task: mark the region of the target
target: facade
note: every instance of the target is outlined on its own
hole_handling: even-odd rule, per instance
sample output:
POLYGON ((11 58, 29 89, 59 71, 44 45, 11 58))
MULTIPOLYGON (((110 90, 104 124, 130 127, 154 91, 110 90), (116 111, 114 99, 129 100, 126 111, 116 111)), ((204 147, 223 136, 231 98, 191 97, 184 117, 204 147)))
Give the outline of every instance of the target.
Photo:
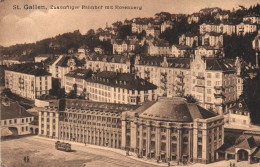
POLYGON ((198 55, 192 60, 191 65, 191 86, 192 88, 191 95, 197 99, 200 105, 208 109, 212 108, 212 109, 222 115, 223 110, 231 104, 233 104, 237 99, 236 82, 237 84, 236 71, 233 66, 218 59, 205 59, 198 55))
POLYGON ((257 35, 252 42, 252 45, 253 49, 258 50, 259 52, 260 48, 260 30, 259 30, 257 35))
POLYGON ((247 22, 243 22, 241 23, 237 25, 236 24, 236 29, 237 35, 240 35, 251 34, 255 32, 257 32, 257 26, 256 24, 252 24, 247 22))
POLYGON ((101 103, 75 99, 63 99, 57 103, 43 109, 39 111, 39 121, 40 135, 46 137, 52 138, 56 138, 60 140, 65 140, 78 142, 110 147, 115 148, 121 148, 122 139, 121 132, 121 125, 122 127, 121 118, 122 112, 129 110, 135 109, 139 106, 121 104, 101 103), (62 108, 58 107, 62 104, 62 108))
POLYGON ((256 15, 247 15, 243 17, 243 22, 250 22, 252 24, 260 24, 260 16, 256 15))
POLYGON ((204 109, 194 103, 187 103, 185 99, 179 98, 161 98, 157 101, 147 103, 133 111, 127 111, 122 114, 122 142, 121 147, 124 149, 129 149, 142 157, 152 158, 164 161, 188 162, 209 163, 214 161, 215 150, 216 150, 224 143, 224 121, 223 116, 219 116, 214 113, 204 109))
POLYGON ((198 55, 206 57, 222 57, 222 52, 218 47, 206 46, 198 46, 195 50, 195 55, 198 55))
POLYGON ((23 135, 30 134, 31 132, 29 123, 31 123, 34 119, 33 115, 29 114, 24 107, 20 106, 18 102, 13 102, 6 98, 7 99, 2 98, 1 109, 1 123, 0 121, 1 129, 1 136, 16 135, 23 135))
POLYGON ((190 16, 188 16, 187 22, 189 23, 187 24, 198 23, 200 18, 200 13, 195 13, 190 16))
POLYGON ((137 56, 135 60, 135 74, 144 79, 158 86, 158 91, 157 89, 158 96, 170 96, 168 97, 177 96, 181 96, 189 94, 191 89, 190 86, 190 59, 188 58, 171 58, 152 56, 140 57, 142 56, 137 56))
POLYGON ((137 39, 133 39, 131 40, 126 40, 128 41, 122 40, 115 40, 115 42, 113 44, 113 54, 121 54, 125 52, 131 52, 135 51, 136 47, 137 49, 138 44, 138 40, 137 39))
POLYGON ((60 55, 51 62, 49 64, 48 69, 50 73, 51 73, 53 78, 58 78, 60 81, 60 86, 63 88, 65 85, 65 75, 71 71, 75 70, 76 69, 82 68, 83 66, 82 62, 74 56, 64 55, 60 55))
POLYGON ((148 44, 148 50, 147 50, 148 52, 147 53, 152 56, 155 55, 170 55, 171 53, 170 47, 168 42, 164 41, 154 41, 149 43, 148 44))
POLYGON ((98 73, 89 78, 85 82, 85 86, 88 93, 88 100, 94 101, 112 103, 130 104, 135 105, 146 101, 157 100, 157 86, 154 85, 138 77, 134 74, 126 73, 120 73, 108 71, 104 71, 99 73, 98 73))
POLYGON ((52 83, 51 74, 47 72, 43 69, 39 67, 39 68, 33 64, 25 64, 23 65, 15 65, 5 71, 5 87, 10 89, 13 93, 17 94, 25 98, 31 99, 35 99, 45 94, 49 94, 49 91, 52 87, 52 83))
POLYGON ((93 72, 102 71, 110 71, 124 73, 130 73, 132 69, 131 61, 130 56, 126 55, 98 55, 94 54, 87 57, 87 60, 85 66, 87 69, 91 69, 93 72))
POLYGON ((200 45, 199 44, 200 35, 197 34, 193 34, 188 33, 181 35, 179 38, 179 44, 182 45, 186 45, 190 47, 193 47, 194 45, 196 46, 200 45))
POLYGON ((206 34, 202 35, 202 45, 210 46, 214 47, 217 46, 222 47, 223 45, 223 35, 218 33, 204 33, 206 34))
POLYGON ((184 57, 188 55, 192 52, 192 48, 190 46, 184 45, 172 45, 171 48, 172 51, 171 56, 176 57, 184 57))
POLYGON ((65 75, 65 91, 66 93, 70 93, 71 91, 75 91, 77 96, 82 96, 86 97, 87 95, 85 80, 86 79, 90 77, 91 77, 92 71, 87 69, 77 69, 73 71, 71 71, 65 75))
POLYGON ((212 32, 219 33, 223 34, 230 35, 236 34, 236 24, 229 23, 227 22, 228 23, 214 24, 208 24, 204 23, 201 25, 200 26, 200 34, 203 34, 207 32, 212 32))
POLYGON ((163 33, 166 29, 170 28, 168 29, 172 29, 173 25, 172 27, 173 23, 174 22, 168 21, 166 21, 162 23, 161 26, 161 33, 163 33))

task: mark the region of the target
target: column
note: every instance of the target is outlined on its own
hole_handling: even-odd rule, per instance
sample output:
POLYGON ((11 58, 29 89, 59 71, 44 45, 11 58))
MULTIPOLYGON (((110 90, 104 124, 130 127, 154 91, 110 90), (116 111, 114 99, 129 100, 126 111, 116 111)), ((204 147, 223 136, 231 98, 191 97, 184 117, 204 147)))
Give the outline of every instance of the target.
POLYGON ((104 146, 104 128, 101 132, 101 145, 104 146))
POLYGON ((130 146, 131 150, 135 151, 137 146, 137 122, 132 122, 130 123, 131 129, 131 133, 130 131, 131 135, 131 139, 130 146))
POLYGON ((179 126, 177 130, 177 132, 178 136, 177 134, 177 161, 181 161, 182 159, 182 130, 179 126))
POLYGON ((122 124, 121 122, 122 126, 120 127, 122 127, 121 132, 121 149, 125 149, 126 145, 126 120, 122 120, 122 124))
POLYGON ((193 141, 192 134, 192 129, 189 129, 188 143, 188 147, 189 153, 188 151, 189 157, 188 161, 190 161, 193 156, 192 153, 193 155, 192 149, 193 151, 192 142, 193 141))
POLYGON ((167 127, 166 132, 166 156, 167 160, 170 160, 171 156, 171 134, 170 127, 167 127))
POLYGON ((112 147, 115 148, 115 138, 116 140, 115 135, 114 129, 112 132, 113 136, 113 140, 112 147))
MULTIPOLYGON (((55 131, 56 129, 55 133, 56 137, 55 135, 56 139, 59 138, 60 134, 59 120, 59 113, 57 113, 59 112, 55 113, 55 131)), ((63 126, 63 130, 64 132, 64 128, 63 126)))
POLYGON ((50 125, 49 123, 50 129, 49 128, 50 132, 49 136, 53 138, 53 114, 51 111, 50 113, 49 121, 50 125))
POLYGON ((37 112, 39 113, 38 120, 39 124, 38 127, 39 131, 38 129, 38 135, 41 135, 42 126, 41 128, 42 124, 42 123, 41 119, 43 116, 41 111, 37 112))
POLYGON ((82 136, 81 138, 82 132, 82 128, 80 124, 78 128, 79 130, 79 137, 78 142, 82 142, 82 136))
POLYGON ((157 158, 158 157, 160 157, 160 152, 161 138, 160 131, 160 127, 159 123, 157 123, 156 128, 156 133, 155 137, 156 135, 155 139, 156 137, 155 146, 156 144, 155 149, 157 150, 155 150, 157 158))
POLYGON ((69 141, 71 141, 71 123, 69 126, 69 141))
POLYGON ((143 124, 140 124, 139 127, 139 154, 142 155, 143 153, 143 124))
MULTIPOLYGON (((209 159, 208 154, 209 156, 207 148, 208 146, 207 134, 207 130, 203 129, 202 130, 202 161, 203 163, 207 163, 208 159, 209 159)), ((214 141, 214 138, 213 139, 214 141)))
POLYGON ((47 134, 47 112, 44 112, 44 136, 48 135, 47 134))
POLYGON ((146 156, 148 157, 150 153, 151 138, 151 128, 149 124, 147 126, 146 124, 147 134, 146 149, 146 153, 147 155, 146 156))
POLYGON ((117 143, 116 148, 119 148, 120 147, 119 142, 120 139, 119 138, 120 132, 116 132, 117 136, 117 143))
POLYGON ((90 136, 89 131, 90 129, 87 125, 86 130, 86 143, 89 143, 89 134, 90 136))

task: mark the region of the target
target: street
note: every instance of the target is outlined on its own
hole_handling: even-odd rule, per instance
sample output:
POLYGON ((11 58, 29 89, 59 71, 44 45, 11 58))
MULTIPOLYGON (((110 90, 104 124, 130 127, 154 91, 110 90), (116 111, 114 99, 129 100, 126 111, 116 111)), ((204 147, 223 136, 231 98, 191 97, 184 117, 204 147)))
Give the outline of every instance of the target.
MULTIPOLYGON (((102 167, 106 166, 117 167, 154 167, 158 165, 151 164, 151 162, 155 163, 155 161, 143 162, 131 156, 127 157, 125 155, 119 154, 125 151, 115 149, 113 151, 96 148, 92 145, 86 145, 72 142, 72 152, 67 152, 55 149, 55 140, 53 140, 36 136, 27 136, 25 137, 10 139, 1 142, 1 158, 2 162, 1 167, 67 167, 84 167, 84 163, 86 167, 102 167), (28 156, 30 161, 25 163, 24 158, 28 156)), ((213 167, 230 167, 230 162, 234 163, 234 159, 230 161, 222 161, 209 164, 193 164, 189 166, 196 167, 204 167, 208 166, 213 167)), ((236 163, 236 167, 244 167, 248 166, 253 167, 258 167, 258 164, 250 164, 250 165, 246 162, 240 162, 236 163)), ((166 166, 168 165, 164 163, 158 164, 166 166)), ((172 164, 175 166, 177 164, 172 164)))

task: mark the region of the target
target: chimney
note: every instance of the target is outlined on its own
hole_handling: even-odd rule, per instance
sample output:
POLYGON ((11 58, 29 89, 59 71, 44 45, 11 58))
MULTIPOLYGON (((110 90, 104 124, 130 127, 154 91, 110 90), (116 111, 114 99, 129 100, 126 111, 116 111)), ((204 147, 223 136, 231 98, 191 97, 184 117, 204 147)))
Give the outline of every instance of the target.
POLYGON ((258 69, 259 68, 258 57, 258 52, 256 52, 256 68, 258 69))

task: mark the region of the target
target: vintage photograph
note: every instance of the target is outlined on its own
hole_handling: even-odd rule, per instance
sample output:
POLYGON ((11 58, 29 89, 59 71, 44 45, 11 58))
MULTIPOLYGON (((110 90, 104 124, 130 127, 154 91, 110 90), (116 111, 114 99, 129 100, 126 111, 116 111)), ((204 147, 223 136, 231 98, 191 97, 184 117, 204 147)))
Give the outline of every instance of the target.
POLYGON ((260 0, 105 0, 0 0, 0 118, 1 132, 0 153, 0 167, 154 167, 158 166, 173 167, 187 166, 194 167, 260 167, 260 53, 260 0))

